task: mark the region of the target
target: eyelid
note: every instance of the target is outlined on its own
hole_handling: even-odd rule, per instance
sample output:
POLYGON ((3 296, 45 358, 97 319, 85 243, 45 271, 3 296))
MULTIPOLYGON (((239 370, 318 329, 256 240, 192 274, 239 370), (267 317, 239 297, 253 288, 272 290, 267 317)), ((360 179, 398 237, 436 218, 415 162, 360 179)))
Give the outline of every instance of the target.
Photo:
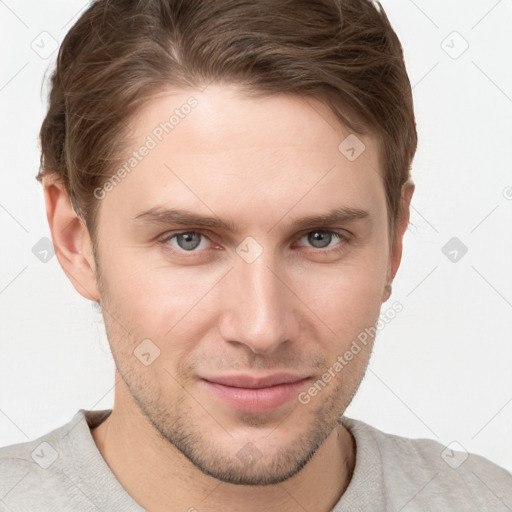
MULTIPOLYGON (((307 234, 317 232, 330 233, 339 237, 340 241, 339 243, 343 245, 351 240, 353 234, 344 229, 324 227, 308 229, 294 235, 294 239, 298 241, 307 234)), ((169 231, 158 237, 158 241, 169 247, 169 240, 181 234, 190 233, 195 233, 200 235, 207 239, 210 243, 215 244, 207 230, 201 229, 190 228, 188 229, 184 229, 172 231, 169 231)), ((301 247, 306 247, 320 253, 325 253, 342 249, 336 244, 336 246, 324 248, 317 248, 310 246, 298 246, 301 247)), ((188 251, 177 248, 171 249, 182 254, 197 254, 208 249, 188 251)))
POLYGON ((192 233, 198 234, 207 239, 212 243, 211 235, 206 234, 209 233, 202 229, 197 229, 192 228, 188 229, 184 229, 172 231, 169 231, 157 237, 157 240, 164 243, 177 236, 181 234, 192 233))
POLYGON ((329 233, 335 234, 341 237, 341 238, 348 239, 352 237, 351 233, 345 229, 340 228, 322 227, 317 227, 319 228, 307 229, 296 235, 297 238, 300 238, 307 234, 316 232, 329 233))
POLYGON ((351 240, 352 234, 343 229, 330 228, 324 227, 326 228, 315 228, 307 230, 303 232, 297 236, 298 240, 299 240, 310 233, 320 232, 324 233, 328 233, 337 236, 339 239, 339 243, 331 247, 321 248, 317 248, 310 246, 301 246, 319 253, 327 253, 331 252, 342 251, 347 243, 351 240))

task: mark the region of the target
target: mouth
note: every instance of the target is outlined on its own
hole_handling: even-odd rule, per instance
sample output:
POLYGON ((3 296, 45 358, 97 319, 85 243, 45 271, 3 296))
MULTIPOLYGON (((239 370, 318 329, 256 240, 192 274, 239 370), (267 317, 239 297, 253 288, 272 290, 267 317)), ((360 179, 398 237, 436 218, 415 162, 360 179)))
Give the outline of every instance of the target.
POLYGON ((246 412, 259 413, 269 412, 297 398, 301 388, 310 380, 309 376, 296 375, 281 373, 262 377, 247 375, 241 375, 201 378, 207 389, 213 396, 234 409, 246 412))

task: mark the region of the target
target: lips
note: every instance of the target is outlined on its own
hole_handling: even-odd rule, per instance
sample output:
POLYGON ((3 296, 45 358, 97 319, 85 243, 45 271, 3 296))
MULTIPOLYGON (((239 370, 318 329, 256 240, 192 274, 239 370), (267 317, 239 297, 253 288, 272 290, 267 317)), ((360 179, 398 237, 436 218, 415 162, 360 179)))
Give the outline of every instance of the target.
POLYGON ((232 408, 246 412, 261 413, 270 412, 297 397, 300 390, 309 380, 309 376, 297 375, 285 373, 278 373, 265 376, 246 375, 220 376, 203 378, 202 381, 210 393, 232 408))
POLYGON ((276 374, 270 375, 263 377, 244 375, 204 378, 210 382, 232 387, 256 389, 261 388, 265 388, 283 384, 287 384, 300 381, 308 377, 284 373, 278 373, 276 374))

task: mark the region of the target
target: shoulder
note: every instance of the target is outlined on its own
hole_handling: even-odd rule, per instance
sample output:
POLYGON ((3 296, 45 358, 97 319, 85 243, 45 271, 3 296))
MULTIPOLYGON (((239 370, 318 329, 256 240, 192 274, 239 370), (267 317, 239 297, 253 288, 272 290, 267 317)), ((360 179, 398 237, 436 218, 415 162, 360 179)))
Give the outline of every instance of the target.
POLYGON ((512 474, 484 457, 467 452, 459 443, 451 443, 447 446, 431 439, 411 439, 383 432, 358 420, 343 418, 343 423, 353 435, 356 442, 357 457, 361 457, 372 464, 380 466, 379 477, 382 481, 382 492, 389 495, 388 500, 403 501, 410 499, 418 505, 418 510, 437 504, 449 510, 460 508, 466 510, 505 510, 512 507, 512 474))
POLYGON ((8 510, 13 512, 31 509, 43 510, 62 509, 70 509, 83 501, 83 494, 80 483, 76 481, 76 459, 73 454, 78 455, 76 439, 83 435, 83 431, 88 428, 84 410, 80 410, 68 423, 50 432, 31 441, 11 445, 0 448, 0 465, 1 469, 0 488, 0 511, 8 510))

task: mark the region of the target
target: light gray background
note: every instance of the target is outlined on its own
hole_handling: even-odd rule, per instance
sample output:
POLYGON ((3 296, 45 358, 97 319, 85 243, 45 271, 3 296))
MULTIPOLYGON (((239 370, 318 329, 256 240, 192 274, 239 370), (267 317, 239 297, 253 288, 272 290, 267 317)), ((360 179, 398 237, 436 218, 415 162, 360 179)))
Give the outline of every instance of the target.
MULTIPOLYGON (((414 95, 420 145, 412 169, 417 188, 412 207, 412 225, 405 238, 404 258, 394 285, 393 295, 383 309, 400 300, 404 310, 380 332, 367 376, 346 415, 363 420, 383 430, 405 436, 435 438, 445 445, 453 442, 512 470, 512 437, 509 432, 512 418, 512 271, 512 173, 512 69, 510 65, 512 1, 384 0, 383 5, 403 44, 414 95), (457 246, 457 261, 453 262, 441 250, 453 236, 469 249, 465 256, 457 246)), ((113 366, 100 315, 75 291, 53 256, 43 263, 33 252, 33 247, 50 234, 45 215, 42 190, 35 178, 39 163, 38 131, 45 112, 45 88, 41 94, 41 80, 57 53, 49 54, 60 42, 86 4, 82 0, 13 2, 0 0, 2 62, 0 83, 2 160, 0 198, 1 247, 0 302, 1 319, 0 396, 0 445, 31 440, 68 421, 79 408, 99 409, 113 406, 113 366)), ((35 252, 44 257, 44 246, 37 245, 35 252)))

